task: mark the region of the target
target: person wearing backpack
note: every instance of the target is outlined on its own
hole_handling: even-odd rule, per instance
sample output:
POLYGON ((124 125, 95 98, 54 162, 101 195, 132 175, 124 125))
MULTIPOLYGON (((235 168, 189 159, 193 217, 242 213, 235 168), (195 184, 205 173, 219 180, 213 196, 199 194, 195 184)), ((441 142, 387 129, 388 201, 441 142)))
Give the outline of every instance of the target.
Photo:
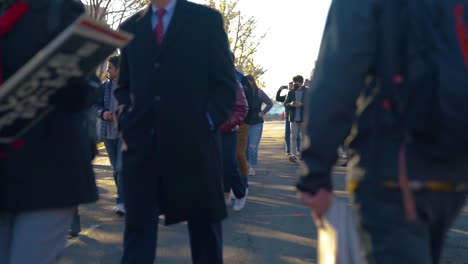
MULTIPOLYGON (((91 163, 95 154, 95 143, 88 134, 87 119, 88 115, 86 111, 91 105, 91 95, 92 91, 84 77, 71 81, 59 91, 50 97, 50 103, 55 107, 52 111, 23 136, 10 144, 0 143, 0 263, 17 264, 29 263, 40 264, 48 264, 57 263, 65 245, 67 233, 76 207, 80 204, 94 202, 99 198, 91 163)), ((3 83, 13 76, 30 59, 51 41, 58 33, 66 28, 84 12, 84 6, 80 1, 63 0, 60 8, 53 8, 58 1, 46 0, 30 0, 26 1, 0 1, 0 91, 3 83), (52 17, 58 17, 56 27, 48 27, 52 17)))
MULTIPOLYGON (((247 189, 238 168, 237 159, 237 131, 247 115, 249 107, 245 96, 243 88, 239 81, 237 92, 236 102, 231 115, 228 120, 223 123, 220 128, 223 163, 223 184, 225 203, 228 208, 231 204, 231 193, 238 197, 245 197, 246 195, 247 189)), ((234 209, 237 210, 241 207, 245 206, 245 199, 235 199, 234 209)))
POLYGON ((297 185, 299 201, 312 210, 316 223, 320 225, 324 216, 333 203, 331 170, 337 159, 337 148, 351 132, 349 140, 353 158, 349 163, 348 188, 353 198, 353 207, 357 216, 363 253, 366 263, 439 263, 446 234, 465 203, 468 185, 468 166, 466 149, 468 140, 468 123, 466 119, 468 112, 468 45, 467 16, 468 1, 456 0, 437 1, 423 0, 399 1, 354 1, 334 0, 331 5, 311 89, 307 95, 303 163, 297 185))

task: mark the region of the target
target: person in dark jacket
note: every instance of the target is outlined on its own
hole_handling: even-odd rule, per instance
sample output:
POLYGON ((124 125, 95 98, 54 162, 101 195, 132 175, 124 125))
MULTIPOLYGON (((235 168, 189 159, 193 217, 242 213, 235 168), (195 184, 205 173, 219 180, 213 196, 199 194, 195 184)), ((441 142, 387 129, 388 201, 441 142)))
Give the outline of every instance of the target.
POLYGON ((302 76, 298 75, 293 78, 294 89, 288 92, 285 100, 284 105, 287 110, 288 114, 286 118, 290 123, 290 130, 291 134, 290 138, 291 152, 291 156, 289 157, 289 161, 294 163, 298 162, 297 154, 300 149, 296 144, 297 140, 302 134, 303 124, 302 126, 304 112, 303 111, 304 102, 305 94, 305 88, 303 85, 304 80, 302 76))
MULTIPOLYGON (((290 150, 290 138, 291 134, 290 129, 290 122, 288 118, 289 112, 288 108, 285 107, 284 113, 285 117, 284 119, 285 121, 285 134, 284 138, 285 142, 285 154, 289 157, 291 153, 290 150)), ((285 90, 290 91, 294 89, 294 83, 290 82, 288 86, 282 86, 278 89, 275 100, 279 102, 284 104, 287 94, 287 92, 284 96, 281 95, 283 90, 285 90)), ((300 149, 300 135, 299 135, 296 140, 297 146, 297 150, 296 151, 300 149)))
POLYGON ((227 215, 222 183, 222 164, 219 128, 230 116, 236 100, 237 86, 235 71, 221 14, 213 9, 185 0, 152 0, 147 7, 130 17, 120 28, 135 35, 134 40, 122 50, 119 85, 115 93, 122 111, 118 119, 125 147, 122 156, 122 173, 124 177, 124 186, 126 215, 122 263, 149 264, 154 262, 157 237, 159 214, 164 214, 166 225, 187 221, 190 238, 193 263, 222 263, 222 221, 227 215))
MULTIPOLYGON (((335 0, 331 5, 312 82, 312 90, 307 96, 305 134, 307 143, 302 153, 303 166, 300 172, 301 178, 297 184, 299 200, 312 211, 315 219, 319 224, 332 203, 332 169, 337 159, 337 148, 351 132, 352 142, 350 146, 353 157, 349 162, 348 189, 353 196, 353 208, 358 217, 362 254, 366 263, 390 264, 399 263, 439 263, 446 234, 466 202, 468 164, 453 162, 441 162, 427 157, 413 144, 402 144, 401 127, 389 125, 384 117, 389 105, 383 100, 376 100, 381 81, 383 72, 389 71, 385 59, 391 50, 383 48, 391 41, 378 41, 396 26, 393 9, 400 6, 400 2, 388 1, 357 1, 335 0), (369 87, 372 75, 377 82, 369 87)), ((443 16, 440 7, 444 1, 410 0, 417 5, 417 13, 404 13, 410 16, 424 17, 423 21, 438 27, 448 21, 455 23, 454 18, 443 16)), ((467 18, 462 11, 461 24, 467 18)), ((429 113, 420 112, 422 119, 429 113)), ((462 25, 462 34, 467 34, 462 25)), ((398 32, 406 32, 406 27, 398 32)))
MULTIPOLYGON (((245 197, 247 189, 243 182, 238 168, 236 156, 237 150, 237 131, 242 123, 248 112, 248 107, 243 88, 239 82, 236 103, 230 118, 222 125, 220 129, 221 134, 223 161, 224 179, 223 183, 226 206, 230 206, 231 202, 231 189, 235 197, 245 197)), ((235 204, 238 204, 240 199, 236 199, 235 204)))
POLYGON ((254 113, 250 121, 249 133, 248 137, 247 150, 247 156, 249 164, 249 175, 256 176, 256 168, 258 156, 258 149, 263 131, 264 115, 269 112, 273 105, 272 101, 264 91, 258 88, 255 79, 251 74, 246 76, 250 84, 253 89, 254 94, 251 106, 249 107, 253 108, 252 112, 254 113), (266 105, 264 109, 261 108, 264 103, 266 105))
POLYGON ((280 87, 277 91, 275 99, 278 102, 283 102, 283 104, 286 97, 286 94, 282 95, 281 95, 283 91, 288 90, 288 86, 284 85, 280 87))
MULTIPOLYGON (((54 105, 54 109, 22 137, 11 144, 0 144, 0 263, 18 264, 29 263, 45 264, 56 263, 64 247, 67 234, 75 209, 79 204, 95 202, 98 198, 96 185, 91 163, 95 153, 95 144, 89 136, 87 124, 87 110, 92 104, 89 97, 92 91, 83 78, 78 78, 69 83, 50 98, 50 103, 54 105)), ((46 26, 49 16, 48 10, 53 1, 43 0, 29 1, 0 1, 0 25, 1 53, 0 70, 2 81, 6 81, 56 36, 55 32, 50 32, 46 26)), ((84 6, 80 1, 63 0, 57 32, 62 31, 84 12, 84 6)))

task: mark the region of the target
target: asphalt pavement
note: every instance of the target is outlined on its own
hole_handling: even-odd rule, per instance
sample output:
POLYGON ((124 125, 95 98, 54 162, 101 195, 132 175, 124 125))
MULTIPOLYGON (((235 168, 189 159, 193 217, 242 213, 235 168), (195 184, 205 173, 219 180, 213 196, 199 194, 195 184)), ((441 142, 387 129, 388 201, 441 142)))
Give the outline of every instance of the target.
MULTIPOLYGON (((259 162, 256 176, 251 176, 248 201, 244 210, 236 212, 229 208, 229 218, 223 223, 224 247, 225 264, 271 264, 282 263, 295 264, 316 263, 316 231, 309 212, 295 201, 295 186, 297 165, 289 163, 283 149, 284 123, 277 121, 266 122, 259 151, 259 162)), ((68 240, 61 263, 68 264, 118 264, 122 251, 123 219, 113 214, 116 192, 110 166, 106 154, 102 153, 95 159, 95 169, 101 198, 98 203, 80 207, 83 231, 79 237, 68 240)), ((158 246, 156 263, 169 264, 191 263, 187 226, 183 224, 167 227, 160 224, 159 229, 158 246)), ((445 252, 442 264, 462 263, 468 264, 468 207, 465 207, 458 221, 448 235, 445 252)), ((342 190, 346 168, 337 166, 334 171, 338 189, 342 190)))

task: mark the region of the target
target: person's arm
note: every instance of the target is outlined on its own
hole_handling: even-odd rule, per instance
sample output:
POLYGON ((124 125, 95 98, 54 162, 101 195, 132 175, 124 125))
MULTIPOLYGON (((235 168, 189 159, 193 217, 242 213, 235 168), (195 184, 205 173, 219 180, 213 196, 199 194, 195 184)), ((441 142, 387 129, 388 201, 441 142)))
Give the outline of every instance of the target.
POLYGON ((284 103, 286 96, 285 94, 285 96, 281 96, 281 93, 283 89, 284 88, 280 87, 276 94, 276 98, 274 99, 278 102, 280 102, 284 103))
POLYGON ((261 102, 265 103, 266 105, 264 109, 263 109, 261 113, 264 115, 270 111, 273 106, 273 103, 266 93, 262 90, 259 90, 259 95, 261 102))
POLYGON ((236 125, 240 125, 244 122, 243 121, 247 115, 249 109, 246 97, 242 86, 239 83, 237 94, 237 99, 236 103, 235 112, 237 113, 236 118, 237 116, 236 125))
POLYGON ((312 81, 311 92, 306 93, 305 114, 305 142, 309 142, 301 154, 303 161, 300 173, 301 177, 296 187, 303 192, 314 194, 321 189, 332 190, 331 171, 337 159, 337 149, 347 136, 355 119, 355 109, 356 101, 364 85, 364 80, 371 70, 377 40, 376 37, 375 0, 361 0, 356 3, 344 0, 334 0, 330 8, 315 72, 312 81))
POLYGON ((234 107, 233 112, 230 117, 223 125, 229 128, 232 128, 238 125, 241 125, 248 112, 248 107, 246 98, 244 92, 243 88, 239 83, 237 91, 237 95, 236 102, 234 107))
POLYGON ((210 87, 209 98, 206 115, 214 129, 218 128, 223 123, 228 119, 232 112, 236 99, 237 87, 238 83, 235 74, 234 64, 231 57, 227 36, 224 30, 222 16, 217 12, 212 12, 212 27, 210 32, 211 36, 210 40, 208 40, 211 46, 209 60, 210 87))
POLYGON ((117 100, 121 113, 129 107, 131 103, 130 91, 129 68, 128 61, 127 46, 121 50, 121 58, 119 67, 120 71, 118 83, 118 88, 114 91, 114 95, 117 100))
POLYGON ((284 106, 287 108, 293 108, 293 106, 291 104, 293 100, 293 95, 294 91, 289 91, 284 101, 284 106))
POLYGON ((94 107, 96 112, 96 116, 101 119, 104 120, 104 119, 103 115, 105 111, 109 111, 109 109, 106 109, 104 105, 104 98, 106 91, 105 92, 107 82, 105 82, 101 84, 99 89, 101 92, 94 107))

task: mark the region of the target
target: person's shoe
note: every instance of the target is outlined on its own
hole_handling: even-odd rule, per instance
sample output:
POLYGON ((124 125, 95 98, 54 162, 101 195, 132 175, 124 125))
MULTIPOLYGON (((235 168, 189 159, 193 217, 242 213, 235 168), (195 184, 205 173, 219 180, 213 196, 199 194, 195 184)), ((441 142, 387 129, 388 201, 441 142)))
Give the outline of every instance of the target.
POLYGON ((120 216, 120 217, 125 215, 126 211, 125 210, 124 204, 120 203, 119 203, 114 210, 114 213, 119 216, 120 216))
POLYGON ((239 199, 237 199, 234 201, 233 210, 236 211, 240 211, 245 207, 246 201, 248 194, 248 189, 246 189, 246 193, 244 197, 239 199))
POLYGON ((286 152, 285 154, 286 156, 290 156, 291 155, 290 152, 286 152))
POLYGON ((71 227, 70 228, 68 233, 68 237, 67 238, 69 239, 78 237, 81 232, 81 228, 80 223, 76 224, 77 223, 72 223, 71 227))
POLYGON ((249 170, 249 176, 255 176, 256 174, 256 170, 254 168, 250 167, 249 170))
POLYGON ((297 157, 295 156, 290 156, 289 159, 289 161, 293 163, 297 163, 298 161, 297 157))
POLYGON ((68 236, 67 238, 69 239, 78 237, 79 236, 79 232, 71 231, 69 231, 68 236))

